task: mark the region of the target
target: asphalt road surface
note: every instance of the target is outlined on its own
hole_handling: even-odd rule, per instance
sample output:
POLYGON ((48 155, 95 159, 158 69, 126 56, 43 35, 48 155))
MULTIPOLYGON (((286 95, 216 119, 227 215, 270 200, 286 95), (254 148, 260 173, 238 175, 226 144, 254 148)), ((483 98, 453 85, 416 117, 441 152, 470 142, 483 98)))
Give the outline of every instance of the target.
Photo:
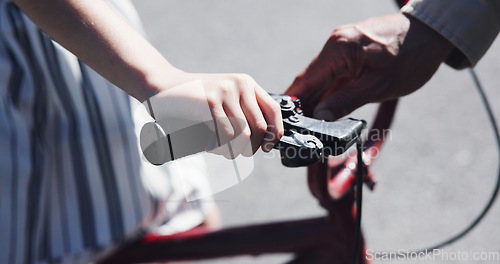
MULTIPOLYGON (((391 136, 374 168, 378 181, 375 192, 365 192, 362 223, 368 247, 373 250, 411 250, 433 245, 458 232, 473 220, 487 202, 495 183, 499 157, 485 112, 467 71, 456 71, 443 65, 431 81, 418 91, 402 99, 398 108, 391 136)), ((250 74, 267 92, 282 93, 299 73, 320 50, 335 27, 375 16, 388 14, 397 11, 392 0, 318 1, 277 0, 265 1, 235 0, 229 1, 157 0, 135 1, 150 40, 174 66, 190 72, 241 72, 250 74)), ((265 155, 260 151, 255 157, 255 168, 252 174, 241 183, 215 195, 222 213, 224 225, 231 226, 324 215, 308 192, 305 181, 305 168, 289 169, 282 166, 277 155, 265 155)), ((499 263, 499 260, 471 260, 477 253, 500 252, 500 201, 497 201, 482 223, 465 238, 445 248, 441 255, 434 255, 433 260, 379 261, 374 263, 499 263)), ((500 42, 497 40, 476 68, 497 117, 500 117, 500 42)), ((290 255, 281 254, 252 257, 248 256, 198 262, 203 263, 284 263, 290 255)), ((372 120, 376 105, 369 105, 351 114, 352 117, 372 120)))

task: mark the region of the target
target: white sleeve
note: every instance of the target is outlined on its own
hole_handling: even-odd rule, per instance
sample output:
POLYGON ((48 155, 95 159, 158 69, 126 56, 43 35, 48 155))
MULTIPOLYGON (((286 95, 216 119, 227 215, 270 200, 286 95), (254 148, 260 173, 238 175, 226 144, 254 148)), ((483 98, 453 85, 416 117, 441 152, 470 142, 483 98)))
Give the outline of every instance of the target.
POLYGON ((457 49, 446 62, 451 66, 457 68, 461 68, 467 66, 474 66, 486 52, 498 34, 500 29, 500 0, 412 0, 400 10, 423 22, 435 30, 451 42, 457 49))

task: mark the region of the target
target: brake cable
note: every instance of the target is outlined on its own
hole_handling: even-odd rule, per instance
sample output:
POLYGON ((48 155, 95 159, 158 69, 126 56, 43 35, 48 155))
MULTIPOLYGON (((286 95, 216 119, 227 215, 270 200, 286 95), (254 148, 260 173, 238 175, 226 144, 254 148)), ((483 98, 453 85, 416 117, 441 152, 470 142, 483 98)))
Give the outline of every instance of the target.
POLYGON ((396 252, 392 251, 376 252, 390 259, 402 257, 408 257, 411 255, 428 254, 435 250, 451 244, 462 238, 478 225, 488 212, 496 199, 500 188, 500 135, 494 115, 483 88, 474 70, 470 67, 469 71, 487 114, 489 122, 492 127, 494 134, 499 155, 499 165, 497 179, 494 189, 488 201, 483 209, 480 213, 466 228, 444 241, 435 245, 418 250, 405 251, 403 254, 401 251, 396 252))
POLYGON ((360 248, 361 224, 362 206, 362 191, 363 185, 364 163, 362 158, 363 152, 363 147, 362 140, 358 139, 356 143, 357 157, 356 184, 355 182, 356 188, 355 196, 356 210, 355 228, 353 249, 352 258, 352 264, 357 264, 359 260, 360 248))

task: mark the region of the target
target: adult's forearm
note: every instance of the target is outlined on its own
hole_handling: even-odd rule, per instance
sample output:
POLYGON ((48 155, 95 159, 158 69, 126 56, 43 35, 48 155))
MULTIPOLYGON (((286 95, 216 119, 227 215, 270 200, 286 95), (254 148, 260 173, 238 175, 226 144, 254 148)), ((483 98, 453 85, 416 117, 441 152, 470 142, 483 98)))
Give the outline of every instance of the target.
POLYGON ((163 88, 173 86, 178 83, 182 72, 170 65, 162 55, 146 40, 115 13, 107 3, 102 0, 13 0, 17 5, 48 35, 64 47, 73 53, 97 72, 131 95, 142 102, 163 88))
POLYGON ((462 68, 465 66, 474 66, 486 52, 496 37, 500 29, 500 1, 496 0, 412 0, 401 10, 411 15, 425 23, 450 41, 457 49, 447 61, 452 66, 456 68, 462 68))

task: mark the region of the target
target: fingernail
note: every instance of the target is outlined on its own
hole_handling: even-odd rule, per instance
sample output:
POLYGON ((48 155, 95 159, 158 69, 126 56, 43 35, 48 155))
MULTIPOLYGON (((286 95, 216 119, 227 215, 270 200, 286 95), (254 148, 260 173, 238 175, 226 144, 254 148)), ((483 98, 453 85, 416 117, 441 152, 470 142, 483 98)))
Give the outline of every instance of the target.
POLYGON ((330 121, 333 120, 333 115, 331 111, 324 109, 315 112, 314 117, 319 119, 324 120, 330 121))

